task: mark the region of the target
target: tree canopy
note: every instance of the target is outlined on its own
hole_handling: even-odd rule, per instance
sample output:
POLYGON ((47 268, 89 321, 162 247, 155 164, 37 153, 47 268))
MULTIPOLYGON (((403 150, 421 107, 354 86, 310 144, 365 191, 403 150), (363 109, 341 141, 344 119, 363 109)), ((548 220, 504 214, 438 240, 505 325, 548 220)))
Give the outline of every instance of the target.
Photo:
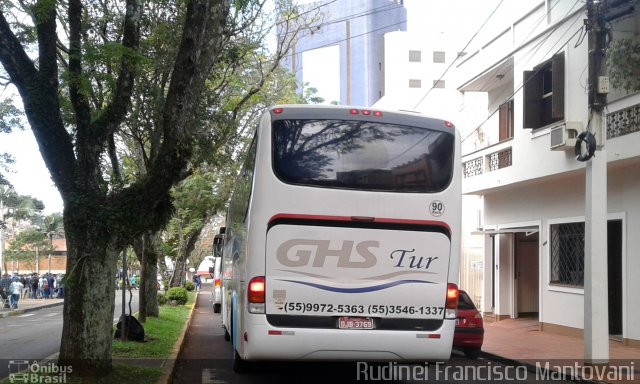
MULTIPOLYGON (((76 374, 99 375, 111 371, 111 333, 117 259, 121 251, 145 234, 162 230, 175 210, 172 188, 202 166, 219 164, 236 156, 235 143, 241 143, 243 123, 258 115, 270 100, 259 94, 265 84, 279 85, 267 75, 278 71, 278 58, 285 54, 296 34, 283 33, 273 60, 263 48, 268 29, 252 28, 261 16, 264 2, 255 0, 193 0, 144 3, 138 0, 118 0, 113 2, 36 0, 32 2, 0 2, 0 61, 5 72, 0 76, 17 89, 29 126, 35 137, 44 161, 64 203, 64 224, 68 253, 66 286, 71 294, 65 295, 64 318, 59 363, 73 365, 76 374)), ((287 18, 278 28, 288 29, 287 18)))

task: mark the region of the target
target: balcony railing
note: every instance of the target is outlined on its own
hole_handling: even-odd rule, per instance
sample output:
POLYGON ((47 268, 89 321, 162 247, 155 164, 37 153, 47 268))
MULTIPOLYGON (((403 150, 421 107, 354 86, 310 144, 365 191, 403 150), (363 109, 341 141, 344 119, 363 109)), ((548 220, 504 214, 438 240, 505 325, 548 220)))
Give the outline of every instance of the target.
POLYGON ((465 162, 462 164, 463 168, 463 173, 465 178, 476 176, 488 172, 495 171, 502 168, 508 167, 512 165, 512 147, 508 147, 473 159, 465 162))
POLYGON ((637 104, 630 107, 606 114, 607 128, 607 139, 610 139, 621 136, 640 131, 640 104, 637 104))

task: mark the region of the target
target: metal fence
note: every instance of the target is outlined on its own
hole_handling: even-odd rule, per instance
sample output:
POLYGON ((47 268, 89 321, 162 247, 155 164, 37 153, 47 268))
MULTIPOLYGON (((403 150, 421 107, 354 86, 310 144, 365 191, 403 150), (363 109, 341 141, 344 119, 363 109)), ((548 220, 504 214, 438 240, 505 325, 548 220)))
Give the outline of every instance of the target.
POLYGON ((463 247, 461 252, 460 273, 460 282, 459 287, 467 292, 478 308, 481 308, 483 279, 484 259, 484 252, 483 248, 477 247, 463 247))

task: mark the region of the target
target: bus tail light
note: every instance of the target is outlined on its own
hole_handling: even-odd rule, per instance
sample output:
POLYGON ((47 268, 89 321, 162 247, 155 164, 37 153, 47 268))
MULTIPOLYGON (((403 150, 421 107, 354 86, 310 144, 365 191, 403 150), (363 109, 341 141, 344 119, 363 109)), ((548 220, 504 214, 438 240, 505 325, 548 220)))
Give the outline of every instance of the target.
POLYGON ((248 285, 248 293, 249 313, 265 313, 265 276, 258 276, 251 279, 248 285))
POLYGON ((221 282, 220 278, 216 278, 214 282, 216 288, 219 287, 220 287, 221 283, 221 282))
POLYGON ((456 312, 458 301, 458 297, 459 293, 457 285, 452 283, 448 283, 446 295, 445 312, 445 319, 456 319, 456 312))
POLYGON ((365 116, 383 117, 383 114, 381 111, 374 111, 372 110, 360 109, 353 108, 348 111, 352 115, 357 115, 361 114, 365 116))

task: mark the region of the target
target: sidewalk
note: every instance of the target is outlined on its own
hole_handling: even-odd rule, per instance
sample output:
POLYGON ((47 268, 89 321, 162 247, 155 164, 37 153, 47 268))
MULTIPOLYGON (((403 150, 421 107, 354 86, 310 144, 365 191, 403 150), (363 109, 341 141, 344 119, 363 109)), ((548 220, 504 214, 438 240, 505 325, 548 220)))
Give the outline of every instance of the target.
MULTIPOLYGON (((485 357, 490 359, 505 360, 515 364, 525 364, 533 367, 542 366, 548 361, 550 368, 583 366, 584 358, 584 342, 582 338, 559 335, 540 331, 537 319, 508 319, 496 322, 484 324, 485 330, 484 343, 482 349, 485 357)), ((610 368, 617 369, 617 373, 602 377, 598 380, 592 376, 593 381, 602 381, 612 383, 640 383, 640 348, 625 346, 619 341, 611 340, 609 344, 610 368)), ((587 371, 578 368, 578 372, 588 373, 592 372, 590 367, 587 371)))
POLYGON ((3 318, 9 316, 19 315, 28 312, 43 308, 46 308, 54 306, 62 305, 65 300, 61 298, 47 299, 33 299, 28 298, 24 299, 20 299, 18 303, 18 310, 10 310, 4 308, 0 309, 0 318, 3 318))

